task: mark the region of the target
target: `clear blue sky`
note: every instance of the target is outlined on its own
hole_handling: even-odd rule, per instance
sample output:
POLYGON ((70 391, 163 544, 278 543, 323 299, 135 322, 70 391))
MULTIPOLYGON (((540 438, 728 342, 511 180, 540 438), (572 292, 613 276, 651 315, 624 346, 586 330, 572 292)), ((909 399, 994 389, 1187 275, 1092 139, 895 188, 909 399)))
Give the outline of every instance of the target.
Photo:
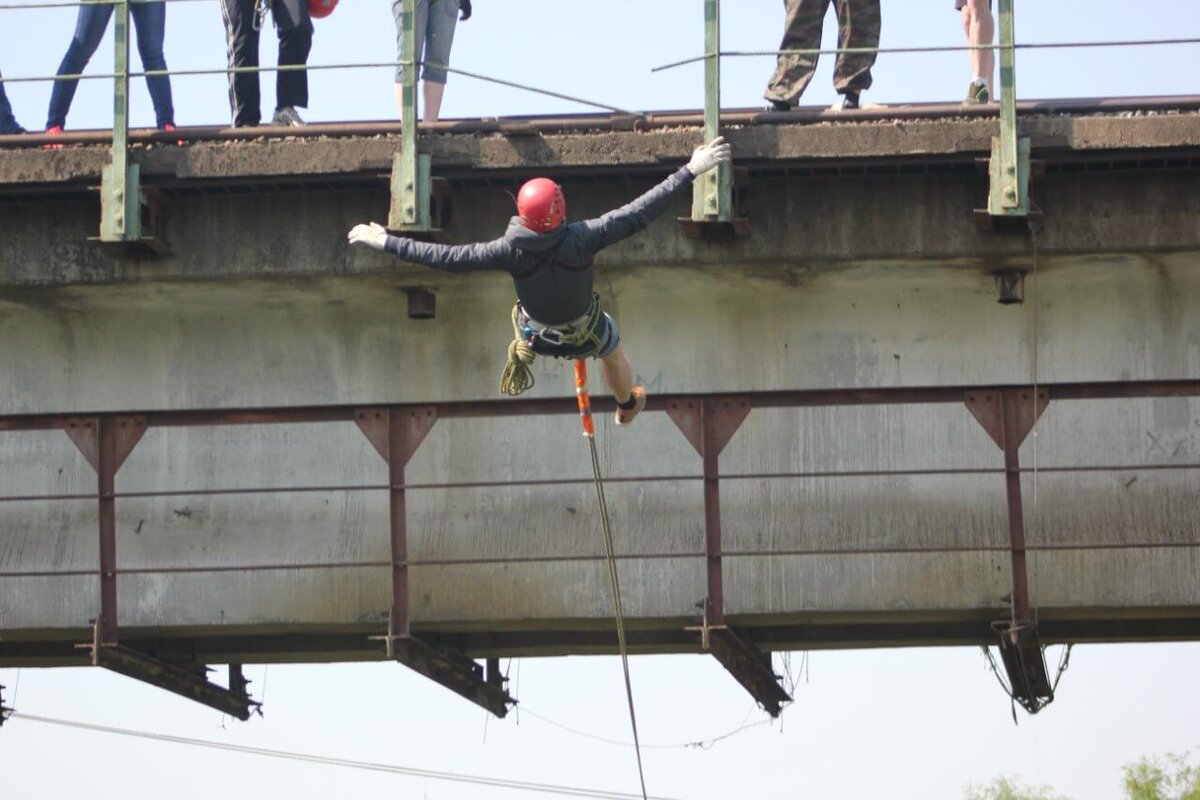
MULTIPOLYGON (((1143 755, 1200 747, 1200 644, 1079 646, 1053 706, 1014 727, 1007 702, 976 648, 814 653, 782 722, 753 727, 708 749, 645 750, 650 792, 675 797, 957 798, 964 784, 1007 774, 1079 799, 1114 800, 1120 796, 1120 766, 1143 755)), ((394 664, 248 667, 257 694, 266 689, 267 717, 242 724, 148 686, 99 670, 0 670, 0 680, 24 712, 227 742, 410 766, 633 792, 637 786, 633 752, 563 732, 526 713, 488 722, 483 711, 394 664)), ((635 109, 699 107, 702 99, 699 65, 651 75, 650 67, 702 52, 701 0, 475 0, 475 17, 458 28, 453 66, 635 109)), ((273 760, 66 730, 15 720, 0 732, 0 772, 4 797, 64 796, 81 792, 112 799, 145 789, 180 797, 350 797, 501 798, 516 792, 273 760)), ((711 657, 695 656, 636 658, 631 665, 644 743, 682 743, 713 737, 765 718, 711 657)), ((1025 52, 1019 56, 1018 85, 1022 98, 1200 93, 1200 47, 1025 52)), ((1200 5, 1194 0, 1018 0, 1019 41, 1072 41, 1200 36, 1200 5)), ((514 692, 531 711, 601 737, 628 739, 620 667, 612 658, 569 658, 513 663, 514 692)), ((344 0, 333 17, 318 22, 312 64, 394 59, 394 31, 387 1, 344 0)), ((0 12, 0 68, 10 77, 53 74, 73 30, 74 9, 0 12)), ((881 56, 869 102, 959 100, 969 78, 965 53, 881 56)), ((390 70, 314 73, 308 120, 391 119, 394 113, 390 70)), ((226 54, 219 12, 212 1, 172 5, 168 11, 167 60, 172 68, 221 68, 226 54)), ((884 0, 883 46, 959 44, 963 35, 951 0, 884 0)), ((443 110, 446 117, 581 111, 573 104, 452 76, 443 110)), ((783 14, 779 0, 725 1, 725 49, 772 49, 778 44, 783 14)), ((223 76, 178 78, 174 85, 179 124, 215 124, 229 121, 223 76)), ((725 67, 725 105, 756 107, 772 62, 762 58, 730 61, 725 67)), ((82 85, 67 127, 107 127, 110 123, 110 88, 100 80, 82 85)), ((33 129, 44 123, 49 84, 9 84, 19 121, 33 129)), ((832 103, 831 60, 826 57, 803 104, 832 103)), ((152 124, 149 100, 141 84, 132 88, 134 125, 152 124)), ((101 73, 111 64, 111 36, 89 69, 101 73)), ((264 109, 273 104, 273 80, 265 79, 264 109)))

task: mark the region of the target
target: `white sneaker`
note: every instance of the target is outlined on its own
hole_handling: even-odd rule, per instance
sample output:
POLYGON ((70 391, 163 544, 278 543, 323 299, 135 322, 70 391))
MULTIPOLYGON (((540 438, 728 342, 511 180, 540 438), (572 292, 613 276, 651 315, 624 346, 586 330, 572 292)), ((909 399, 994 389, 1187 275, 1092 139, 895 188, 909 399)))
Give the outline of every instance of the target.
POLYGON ((276 126, 291 127, 302 127, 306 124, 300 116, 294 107, 288 106, 276 110, 272 120, 272 125, 276 126))

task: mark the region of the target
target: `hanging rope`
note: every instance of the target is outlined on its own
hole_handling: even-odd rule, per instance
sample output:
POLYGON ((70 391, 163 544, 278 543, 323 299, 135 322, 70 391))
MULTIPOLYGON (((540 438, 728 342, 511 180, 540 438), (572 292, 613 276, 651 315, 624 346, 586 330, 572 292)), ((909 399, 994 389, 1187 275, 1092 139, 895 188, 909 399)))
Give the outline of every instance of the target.
POLYGON ((508 362, 504 369, 500 383, 500 390, 502 394, 515 397, 525 392, 534 385, 535 379, 529 367, 535 359, 536 355, 529 343, 522 336, 519 323, 520 304, 513 306, 511 318, 515 336, 508 349, 508 362))
POLYGON ((605 547, 613 600, 619 650, 623 669, 626 693, 640 782, 643 798, 647 797, 640 743, 632 692, 619 582, 614 553, 608 509, 604 493, 594 431, 594 426, 587 387, 587 374, 586 363, 582 358, 574 361, 575 386, 584 437, 588 440, 605 547))

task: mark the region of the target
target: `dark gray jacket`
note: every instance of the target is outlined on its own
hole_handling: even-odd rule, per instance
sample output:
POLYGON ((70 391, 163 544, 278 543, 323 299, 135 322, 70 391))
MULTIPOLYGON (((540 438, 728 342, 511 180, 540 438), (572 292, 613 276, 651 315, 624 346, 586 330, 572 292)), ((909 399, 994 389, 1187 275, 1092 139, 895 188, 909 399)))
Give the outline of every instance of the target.
POLYGON ((386 239, 385 250, 405 260, 449 272, 463 272, 492 269, 509 271, 513 278, 517 296, 530 317, 544 324, 555 325, 571 322, 587 313, 592 295, 594 256, 601 250, 645 228, 666 209, 672 197, 692 182, 692 173, 685 166, 631 203, 594 219, 563 225, 548 233, 538 233, 523 226, 516 217, 511 218, 504 237, 488 242, 454 246, 427 243, 391 236, 386 239))

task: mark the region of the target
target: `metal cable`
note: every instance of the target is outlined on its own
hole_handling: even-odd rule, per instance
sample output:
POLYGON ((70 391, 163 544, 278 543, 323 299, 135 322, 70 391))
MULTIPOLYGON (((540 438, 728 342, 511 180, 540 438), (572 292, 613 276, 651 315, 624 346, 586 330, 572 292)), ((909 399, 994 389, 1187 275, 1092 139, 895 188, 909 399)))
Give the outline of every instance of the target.
MULTIPOLYGON (((963 52, 975 50, 999 50, 1003 47, 999 43, 986 45, 911 46, 905 47, 871 48, 860 47, 850 48, 810 48, 762 51, 720 51, 717 57, 759 57, 789 55, 804 55, 808 56, 854 54, 908 54, 954 52, 963 52)), ((1093 41, 1083 42, 1048 42, 1013 44, 1010 49, 1063 49, 1200 44, 1200 38, 1169 38, 1165 39, 1093 41)), ((662 71, 710 59, 711 53, 653 67, 650 72, 662 71)))
POLYGON ((587 374, 586 361, 581 358, 574 360, 574 378, 577 404, 584 436, 588 441, 592 467, 611 586, 620 657, 622 664, 626 694, 637 762, 640 784, 643 798, 647 797, 643 763, 628 663, 628 653, 618 575, 611 532, 610 518, 604 492, 598 454, 595 442, 595 431, 587 385, 587 374))
MULTIPOLYGON (((588 798, 603 798, 607 800, 629 800, 640 796, 631 793, 497 778, 453 772, 422 769, 382 763, 361 761, 318 755, 232 744, 210 740, 191 738, 53 718, 13 711, 10 717, 27 721, 117 735, 289 760, 389 773, 429 779, 588 798)), ((657 797, 653 800, 672 800, 672 798, 657 797)), ((648 800, 643 793, 642 798, 648 800)))

